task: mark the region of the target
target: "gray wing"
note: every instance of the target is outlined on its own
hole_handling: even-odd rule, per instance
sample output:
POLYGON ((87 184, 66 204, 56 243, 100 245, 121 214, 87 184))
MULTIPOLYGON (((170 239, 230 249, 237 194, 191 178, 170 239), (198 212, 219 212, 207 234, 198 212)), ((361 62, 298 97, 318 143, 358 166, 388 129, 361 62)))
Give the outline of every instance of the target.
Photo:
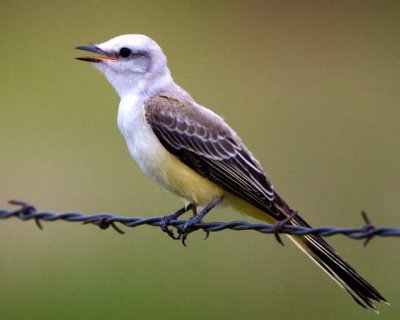
POLYGON ((191 101, 177 99, 165 96, 156 96, 145 100, 145 117, 147 122, 164 147, 196 172, 212 181, 226 190, 269 214, 279 220, 285 217, 275 205, 276 200, 280 201, 258 162, 245 147, 238 136, 221 118, 206 110, 197 106, 191 101))

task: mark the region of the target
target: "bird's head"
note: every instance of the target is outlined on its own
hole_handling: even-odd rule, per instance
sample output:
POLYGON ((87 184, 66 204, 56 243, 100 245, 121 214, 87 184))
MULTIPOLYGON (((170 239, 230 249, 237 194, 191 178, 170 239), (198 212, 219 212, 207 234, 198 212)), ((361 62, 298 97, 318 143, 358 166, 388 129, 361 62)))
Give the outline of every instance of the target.
POLYGON ((121 97, 130 94, 143 95, 150 94, 154 94, 161 88, 166 86, 172 79, 167 64, 167 59, 159 45, 153 40, 145 35, 133 34, 117 36, 101 44, 80 46, 76 47, 76 49, 95 53, 98 56, 88 57, 78 57, 77 59, 94 64, 106 77, 121 97))

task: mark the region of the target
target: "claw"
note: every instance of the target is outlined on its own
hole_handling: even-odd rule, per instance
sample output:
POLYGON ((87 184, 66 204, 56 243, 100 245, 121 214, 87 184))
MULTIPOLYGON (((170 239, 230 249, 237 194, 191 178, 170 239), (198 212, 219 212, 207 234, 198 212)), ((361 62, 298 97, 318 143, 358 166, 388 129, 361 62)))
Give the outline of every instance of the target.
MULTIPOLYGON (((202 223, 202 217, 201 215, 197 215, 193 217, 189 219, 188 219, 182 227, 178 228, 179 235, 178 237, 181 241, 184 246, 187 246, 186 241, 188 237, 189 234, 199 229, 196 225, 200 223, 202 223)), ((206 232, 207 234, 205 238, 205 239, 208 237, 208 233, 210 232, 206 232)))
POLYGON ((184 233, 186 234, 182 234, 178 237, 181 237, 181 242, 183 246, 187 247, 186 241, 187 239, 188 233, 184 233))
MULTIPOLYGON (((199 228, 193 228, 191 231, 190 229, 183 232, 182 231, 183 228, 182 227, 179 231, 179 236, 174 239, 180 239, 182 243, 186 248, 187 246, 187 245, 186 241, 188 237, 188 235, 194 231, 195 231, 199 228)), ((210 232, 205 230, 204 229, 205 235, 206 236, 202 239, 204 240, 208 239, 210 232)), ((202 221, 198 222, 201 223, 202 223, 202 221)))
POLYGON ((163 232, 167 233, 168 236, 175 240, 179 239, 179 236, 176 236, 174 233, 168 226, 170 222, 176 219, 177 218, 173 215, 168 216, 164 217, 163 217, 161 221, 160 222, 160 227, 163 232))

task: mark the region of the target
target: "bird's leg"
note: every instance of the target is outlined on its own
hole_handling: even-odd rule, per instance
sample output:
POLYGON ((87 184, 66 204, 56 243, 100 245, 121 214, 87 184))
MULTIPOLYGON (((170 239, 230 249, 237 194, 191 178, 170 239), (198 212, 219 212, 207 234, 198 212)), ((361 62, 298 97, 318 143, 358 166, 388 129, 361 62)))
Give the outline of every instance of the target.
MULTIPOLYGON (((197 216, 198 215, 197 208, 198 207, 194 206, 192 208, 193 217, 197 216)), ((205 230, 204 231, 206 234, 203 240, 206 240, 208 237, 210 232, 205 230)), ((185 245, 184 241, 183 242, 185 245)))
MULTIPOLYGON (((179 233, 179 237, 182 241, 183 245, 187 246, 186 245, 185 241, 186 241, 188 234, 198 229, 194 227, 197 223, 201 223, 204 216, 222 202, 222 197, 215 199, 211 202, 199 213, 197 213, 197 209, 194 205, 192 208, 194 215, 195 216, 191 218, 186 221, 186 222, 182 227, 178 229, 179 233)), ((206 234, 206 238, 208 237, 208 233, 206 230, 207 236, 206 234)))
POLYGON ((194 204, 192 207, 192 211, 193 217, 197 216, 198 215, 197 208, 194 204))
POLYGON ((175 236, 172 230, 168 228, 169 225, 171 221, 175 220, 180 216, 190 210, 195 210, 195 206, 191 203, 189 205, 185 206, 184 207, 169 215, 163 217, 161 221, 160 222, 160 226, 161 230, 168 234, 171 238, 175 239, 179 239, 180 237, 175 236))
POLYGON ((273 225, 274 229, 274 234, 275 238, 279 244, 280 243, 283 247, 284 245, 284 244, 279 234, 279 233, 283 231, 283 229, 297 214, 297 212, 296 211, 292 211, 285 219, 278 221, 273 225))

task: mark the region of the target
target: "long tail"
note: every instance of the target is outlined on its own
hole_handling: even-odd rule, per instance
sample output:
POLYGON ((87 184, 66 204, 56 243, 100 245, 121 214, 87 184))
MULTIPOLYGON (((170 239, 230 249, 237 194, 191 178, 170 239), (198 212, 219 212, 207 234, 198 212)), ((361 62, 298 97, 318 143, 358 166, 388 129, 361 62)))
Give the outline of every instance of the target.
MULTIPOLYGON (((365 308, 370 308, 377 312, 377 310, 373 302, 384 302, 388 304, 387 300, 370 284, 362 277, 347 263, 335 251, 328 243, 319 236, 315 235, 308 235, 306 236, 290 236, 290 239, 334 280, 350 294, 358 304, 365 308)), ((298 214, 289 222, 293 225, 304 226, 310 227, 298 214)))

